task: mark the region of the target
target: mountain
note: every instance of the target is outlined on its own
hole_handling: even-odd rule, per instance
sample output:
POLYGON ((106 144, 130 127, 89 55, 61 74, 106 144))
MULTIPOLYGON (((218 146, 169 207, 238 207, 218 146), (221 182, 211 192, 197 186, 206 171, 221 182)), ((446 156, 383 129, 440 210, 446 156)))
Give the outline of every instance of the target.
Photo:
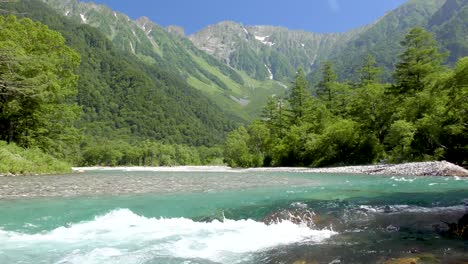
POLYGON ((308 72, 316 61, 326 59, 334 50, 338 49, 348 40, 364 29, 361 29, 342 34, 320 34, 301 31, 288 30, 288 28, 268 26, 247 26, 229 21, 225 21, 208 27, 190 36, 190 40, 199 48, 214 56, 234 68, 248 72, 251 77, 262 80, 271 78, 282 81, 290 79, 295 73, 298 68, 302 68, 308 72))
POLYGON ((352 79, 355 73, 368 53, 372 54, 383 69, 383 80, 391 81, 391 73, 401 51, 400 42, 410 29, 415 26, 422 26, 435 34, 443 50, 450 50, 449 64, 453 64, 458 58, 467 55, 467 0, 411 0, 368 25, 348 32, 340 33, 321 34, 270 26, 247 26, 230 21, 224 21, 208 27, 190 36, 186 36, 182 28, 175 26, 164 28, 144 17, 133 21, 125 15, 111 10, 105 6, 71 0, 42 0, 71 19, 97 28, 102 32, 120 49, 134 54, 143 62, 156 65, 179 73, 188 83, 202 92, 224 109, 244 119, 258 115, 268 95, 284 93, 284 83, 289 83, 299 67, 304 69, 312 83, 316 83, 320 77, 320 67, 326 61, 332 62, 340 80, 352 79))
MULTIPOLYGON (((76 0, 38 0, 47 4, 76 25, 80 24, 92 27, 111 42, 113 48, 131 59, 150 78, 160 79, 163 71, 178 81, 173 87, 179 92, 179 85, 183 91, 192 87, 201 92, 200 96, 212 103, 231 120, 246 121, 258 116, 269 95, 284 95, 286 86, 295 74, 297 68, 303 68, 312 82, 316 82, 320 75, 320 68, 324 61, 332 61, 341 80, 351 79, 362 60, 369 53, 373 54, 379 65, 385 69, 383 78, 388 81, 392 79, 390 75, 401 51, 400 42, 409 29, 415 26, 422 26, 435 33, 443 48, 452 52, 448 63, 452 63, 461 56, 466 56, 466 20, 467 0, 411 0, 369 25, 344 33, 320 34, 270 26, 245 26, 236 22, 227 21, 212 25, 190 36, 186 36, 183 29, 176 26, 162 27, 145 17, 133 20, 124 14, 112 10, 105 6, 76 0)), ((168 89, 168 93, 176 92, 168 89)))
POLYGON ((443 6, 433 15, 428 24, 429 29, 436 34, 436 36, 440 43, 450 51, 449 61, 452 65, 459 58, 468 55, 468 0, 447 0, 443 6))
MULTIPOLYGON (((375 57, 380 67, 384 68, 383 75, 384 80, 390 81, 394 66, 399 59, 398 55, 403 51, 400 43, 412 27, 419 26, 428 29, 428 22, 432 17, 443 5, 446 0, 409 0, 408 2, 388 13, 345 44, 342 49, 336 50, 327 60, 332 61, 338 74, 341 79, 351 79, 355 72, 360 67, 365 56, 370 53, 375 57)), ((316 76, 311 80, 317 80, 320 70, 317 66, 311 73, 316 76)))
POLYGON ((261 80, 267 79, 272 77, 277 80, 285 81, 292 78, 297 68, 301 67, 310 74, 309 79, 314 83, 319 79, 321 65, 326 61, 332 61, 341 80, 350 79, 361 64, 368 53, 372 54, 384 71, 383 78, 388 81, 392 78, 390 73, 398 59, 397 55, 402 51, 400 43, 411 28, 417 26, 422 26, 435 34, 443 50, 452 52, 447 63, 452 64, 459 58, 468 55, 467 48, 467 25, 468 21, 467 0, 410 0, 369 25, 344 33, 322 34, 292 30, 280 27, 262 26, 245 26, 241 24, 228 21, 212 25, 190 36, 190 40, 199 48, 216 57, 221 61, 236 69, 248 72, 251 77, 261 80))
MULTIPOLYGON (((39 1, 31 0, 25 0, 12 3, 3 3, 1 8, 19 16, 24 16, 48 25, 52 29, 60 32, 66 40, 67 44, 81 54, 81 63, 77 72, 79 76, 77 101, 83 110, 83 115, 77 126, 89 136, 113 139, 122 139, 126 141, 157 140, 162 142, 195 145, 212 145, 221 143, 226 133, 239 125, 243 120, 229 114, 191 85, 170 68, 165 68, 164 64, 152 63, 145 63, 132 52, 123 50, 117 46, 124 33, 115 34, 116 38, 113 43, 100 30, 80 23, 94 18, 79 14, 80 20, 71 20, 61 14, 57 13, 47 5, 39 1)), ((120 16, 119 20, 126 21, 125 16, 120 16)))
POLYGON ((88 25, 98 29, 119 49, 135 55, 142 62, 149 65, 155 65, 159 67, 176 73, 188 83, 203 93, 224 110, 243 119, 248 119, 257 116, 266 100, 266 95, 277 93, 284 93, 284 85, 271 80, 261 81, 251 78, 243 72, 230 67, 197 48, 185 35, 183 29, 175 26, 164 28, 151 21, 146 17, 142 17, 136 20, 131 20, 128 16, 112 10, 105 6, 76 0, 41 0, 49 5, 74 22, 88 25))

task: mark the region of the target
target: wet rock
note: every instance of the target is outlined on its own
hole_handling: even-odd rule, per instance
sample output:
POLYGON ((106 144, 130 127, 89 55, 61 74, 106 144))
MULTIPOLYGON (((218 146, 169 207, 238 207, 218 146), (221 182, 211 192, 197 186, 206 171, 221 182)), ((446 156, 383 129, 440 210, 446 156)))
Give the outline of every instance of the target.
POLYGON ((386 227, 386 231, 389 232, 398 232, 399 230, 399 228, 395 226, 391 225, 390 225, 386 227))
POLYGON ((416 264, 420 263, 420 258, 416 257, 406 257, 404 258, 393 258, 389 260, 384 261, 383 264, 416 264))
POLYGON ((439 228, 439 232, 447 236, 452 238, 456 238, 466 240, 468 240, 468 213, 465 213, 458 221, 457 223, 451 223, 443 222, 447 225, 448 229, 447 231, 444 230, 440 232, 439 228))
POLYGON ((439 259, 434 255, 429 253, 420 253, 414 255, 416 256, 386 259, 378 263, 385 264, 414 264, 425 263, 429 264, 436 263, 441 263, 439 259))
POLYGON ((293 262, 293 264, 307 264, 307 261, 303 260, 300 260, 293 262))
POLYGON ((295 264, 319 264, 319 262, 315 261, 314 261, 298 260, 292 263, 295 264))

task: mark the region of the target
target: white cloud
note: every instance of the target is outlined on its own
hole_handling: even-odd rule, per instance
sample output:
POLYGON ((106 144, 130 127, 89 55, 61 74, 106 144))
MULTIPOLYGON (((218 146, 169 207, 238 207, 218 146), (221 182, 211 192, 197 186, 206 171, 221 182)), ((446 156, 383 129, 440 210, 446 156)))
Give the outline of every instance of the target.
POLYGON ((328 4, 331 10, 335 13, 341 12, 340 11, 340 3, 339 5, 338 0, 328 0, 328 4))

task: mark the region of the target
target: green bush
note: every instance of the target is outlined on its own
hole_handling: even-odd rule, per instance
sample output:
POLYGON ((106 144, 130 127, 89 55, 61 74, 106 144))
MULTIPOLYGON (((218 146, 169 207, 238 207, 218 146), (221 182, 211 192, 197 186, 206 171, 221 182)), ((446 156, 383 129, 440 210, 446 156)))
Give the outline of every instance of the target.
POLYGON ((51 174, 71 172, 71 166, 64 162, 60 161, 36 148, 30 148, 28 149, 22 148, 14 144, 9 144, 4 141, 0 141, 0 174, 51 174))

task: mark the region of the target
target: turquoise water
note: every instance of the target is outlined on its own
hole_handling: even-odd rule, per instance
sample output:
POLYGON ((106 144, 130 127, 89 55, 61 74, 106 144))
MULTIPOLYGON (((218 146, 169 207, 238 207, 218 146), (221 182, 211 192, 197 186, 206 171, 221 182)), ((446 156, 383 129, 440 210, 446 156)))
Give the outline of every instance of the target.
POLYGON ((464 204, 468 201, 468 180, 455 177, 399 177, 254 171, 180 172, 98 170, 79 174, 38 177, 0 178, 0 263, 292 263, 299 260, 321 263, 382 263, 387 259, 402 257, 417 257, 428 263, 454 263, 468 259, 467 246, 464 241, 444 235, 445 222, 456 222, 466 211, 464 204), (286 210, 314 213, 313 222, 296 224, 286 220, 265 224, 271 215, 286 210))

